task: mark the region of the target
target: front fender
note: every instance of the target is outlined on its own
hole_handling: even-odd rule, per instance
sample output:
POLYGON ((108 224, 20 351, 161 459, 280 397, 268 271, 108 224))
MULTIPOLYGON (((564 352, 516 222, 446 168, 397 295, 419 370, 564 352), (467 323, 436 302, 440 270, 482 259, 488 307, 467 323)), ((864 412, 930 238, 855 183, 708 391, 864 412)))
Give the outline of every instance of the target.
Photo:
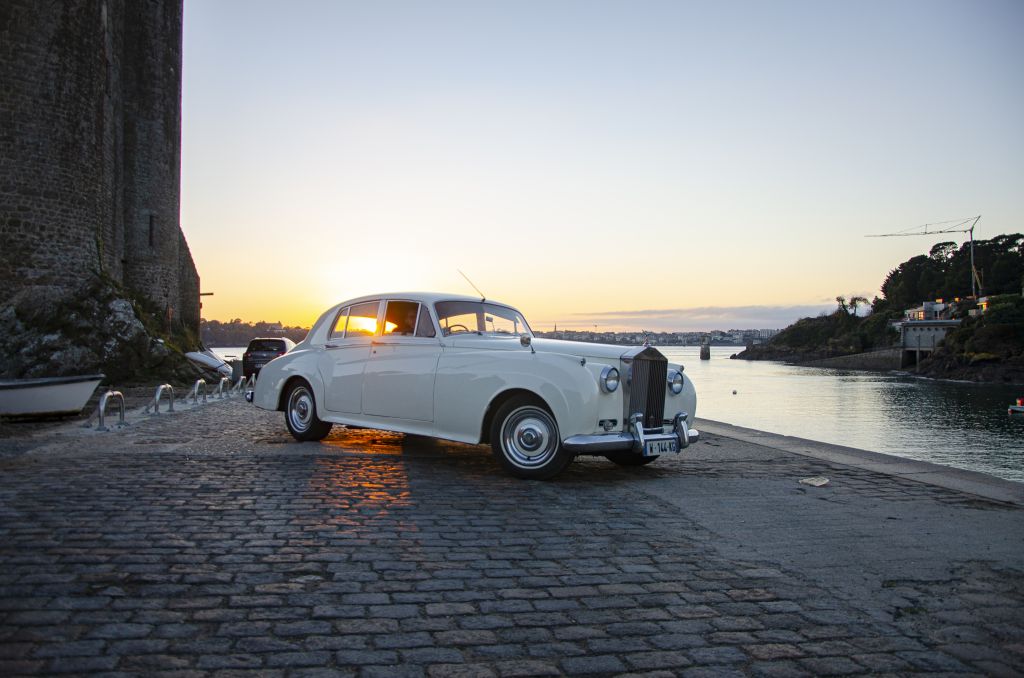
POLYGON ((602 393, 593 372, 594 366, 588 366, 578 357, 522 351, 500 351, 448 349, 440 357, 435 384, 435 431, 437 436, 478 444, 481 439, 481 425, 492 402, 503 393, 512 390, 523 390, 537 395, 548 405, 558 424, 561 439, 581 433, 590 433, 596 428, 602 404, 606 404, 611 412, 615 409, 612 402, 602 403, 602 397, 611 402, 611 395, 602 393))

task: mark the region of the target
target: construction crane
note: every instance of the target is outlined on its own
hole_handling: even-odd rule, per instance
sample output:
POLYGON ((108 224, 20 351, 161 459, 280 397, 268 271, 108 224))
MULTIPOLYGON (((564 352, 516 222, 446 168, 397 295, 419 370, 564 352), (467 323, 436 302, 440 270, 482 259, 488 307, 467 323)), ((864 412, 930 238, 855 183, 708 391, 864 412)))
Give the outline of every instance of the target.
POLYGON ((973 297, 977 299, 981 286, 981 281, 975 268, 974 257, 974 245, 973 234, 975 227, 982 215, 963 219, 932 223, 909 228, 902 231, 892 233, 869 235, 864 237, 885 237, 931 235, 957 232, 962 233, 969 233, 970 238, 971 288, 973 297), (933 230, 928 230, 932 227, 943 227, 933 230))

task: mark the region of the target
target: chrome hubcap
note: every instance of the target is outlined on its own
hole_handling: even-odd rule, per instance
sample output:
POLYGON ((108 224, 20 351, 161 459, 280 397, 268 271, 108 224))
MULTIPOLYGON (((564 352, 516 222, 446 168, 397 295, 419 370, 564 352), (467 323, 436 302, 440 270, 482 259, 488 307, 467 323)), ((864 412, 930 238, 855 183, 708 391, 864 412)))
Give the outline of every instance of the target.
POLYGON ((313 413, 313 402, 311 393, 304 387, 298 387, 293 390, 289 398, 288 409, 288 417, 293 429, 300 432, 307 430, 312 423, 313 413))
POLYGON ((550 461, 558 451, 559 443, 556 424, 550 414, 538 407, 526 406, 513 411, 506 419, 502 427, 502 449, 507 459, 516 466, 528 469, 541 467, 550 461))

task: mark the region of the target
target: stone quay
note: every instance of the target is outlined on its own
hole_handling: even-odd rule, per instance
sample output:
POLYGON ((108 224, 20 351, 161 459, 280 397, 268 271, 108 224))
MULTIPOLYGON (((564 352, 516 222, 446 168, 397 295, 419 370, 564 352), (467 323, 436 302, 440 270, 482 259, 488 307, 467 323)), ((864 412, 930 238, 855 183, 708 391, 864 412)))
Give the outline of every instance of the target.
POLYGON ((580 458, 552 482, 521 481, 503 474, 487 448, 338 426, 323 443, 295 443, 286 433, 282 414, 260 411, 236 398, 154 417, 131 411, 128 428, 102 433, 70 424, 4 426, 0 440, 0 674, 432 676, 669 676, 907 674, 1020 675, 1024 664, 1024 486, 971 473, 700 420, 702 443, 643 468, 621 468, 599 458, 580 458), (812 476, 829 479, 821 488, 798 482, 812 476))

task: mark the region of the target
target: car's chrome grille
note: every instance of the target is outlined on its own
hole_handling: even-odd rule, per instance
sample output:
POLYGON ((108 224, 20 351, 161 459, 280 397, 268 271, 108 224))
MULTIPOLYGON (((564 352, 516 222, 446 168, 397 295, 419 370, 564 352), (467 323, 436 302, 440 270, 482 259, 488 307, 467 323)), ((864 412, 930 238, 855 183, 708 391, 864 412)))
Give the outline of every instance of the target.
POLYGON ((631 367, 631 378, 629 400, 629 414, 639 413, 643 414, 643 424, 644 428, 660 427, 663 423, 667 373, 667 359, 655 350, 651 349, 642 352, 633 359, 631 367))

